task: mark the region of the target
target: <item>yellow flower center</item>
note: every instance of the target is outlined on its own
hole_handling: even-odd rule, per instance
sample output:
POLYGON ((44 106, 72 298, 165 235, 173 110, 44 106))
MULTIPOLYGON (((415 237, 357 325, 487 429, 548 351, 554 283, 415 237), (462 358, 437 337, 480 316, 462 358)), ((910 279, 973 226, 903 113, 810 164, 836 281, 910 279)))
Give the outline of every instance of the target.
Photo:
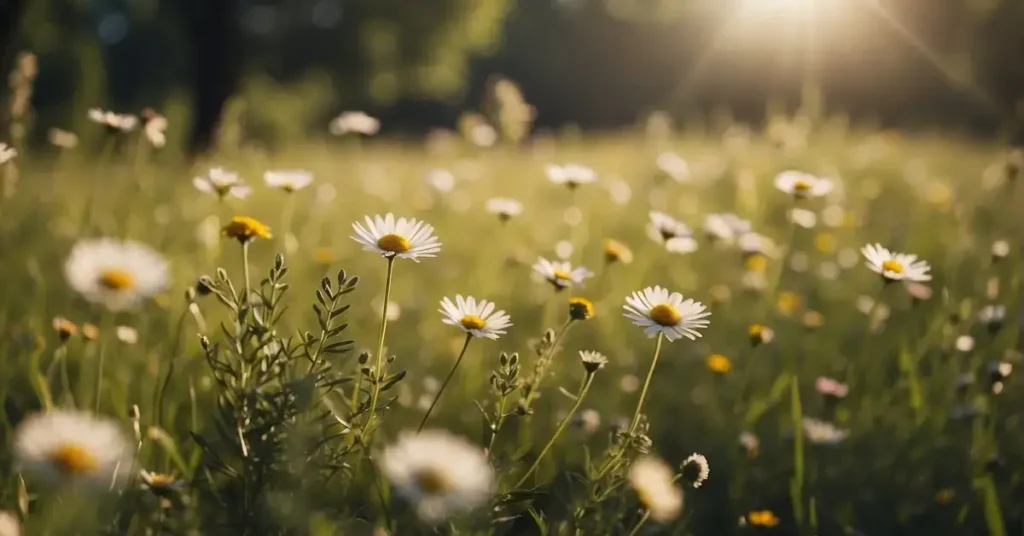
POLYGON ((269 227, 261 222, 251 217, 239 216, 233 218, 223 229, 224 234, 229 237, 238 239, 241 242, 245 242, 254 238, 260 238, 267 239, 272 238, 269 227))
POLYGON ((378 247, 383 250, 394 254, 405 253, 411 249, 411 245, 408 239, 396 234, 387 234, 378 239, 377 244, 378 247))
POLYGON ((561 269, 555 269, 553 272, 553 277, 558 280, 572 280, 571 274, 561 269))
POLYGON ((632 261, 632 253, 627 246, 617 241, 611 239, 607 239, 604 244, 604 252, 606 261, 609 263, 619 262, 628 263, 632 261))
POLYGON ((902 274, 905 269, 902 263, 891 259, 883 262, 881 266, 882 266, 883 272, 890 272, 898 274, 902 274))
POLYGON ((730 372, 732 368, 731 363, 725 356, 719 354, 715 354, 707 357, 706 364, 708 369, 714 372, 722 374, 730 372))
POLYGON ((675 326, 679 324, 682 318, 680 312, 670 305, 666 304, 660 304, 653 307, 650 311, 650 317, 656 324, 667 327, 675 326))
POLYGON ((453 483, 449 476, 436 469, 430 468, 426 468, 414 476, 415 480, 418 486, 427 494, 439 494, 451 489, 453 483))
POLYGON ((779 519, 775 516, 773 512, 766 510, 762 511, 756 511, 748 513, 748 518, 751 524, 757 526, 773 527, 779 524, 779 519))
POLYGON ((749 326, 748 331, 750 336, 760 338, 763 332, 763 326, 759 324, 753 324, 749 326))
POLYGON ((75 443, 66 443, 57 447, 51 455, 50 460, 59 470, 68 475, 78 475, 92 473, 97 469, 98 465, 97 461, 93 455, 80 445, 75 443))
POLYGON ((571 318, 575 320, 586 320, 590 318, 594 315, 594 307, 591 301, 581 297, 573 297, 569 299, 569 313, 571 318))
POLYGON ((811 189, 811 185, 808 181, 804 180, 797 180, 793 185, 794 191, 798 193, 807 193, 811 189))
POLYGON ((171 487, 176 481, 176 479, 173 475, 164 473, 151 473, 149 476, 149 485, 153 487, 171 487))
POLYGON ((134 276, 130 273, 124 270, 118 269, 108 269, 101 273, 99 279, 99 283, 107 289, 117 291, 128 290, 134 287, 136 282, 134 276))
POLYGON ((767 268, 768 262, 767 258, 763 255, 755 253, 748 256, 745 263, 747 270, 754 272, 764 272, 767 268))
POLYGON ((476 330, 483 329, 486 325, 484 320, 478 316, 474 315, 465 315, 460 321, 461 325, 466 329, 471 330, 476 330))

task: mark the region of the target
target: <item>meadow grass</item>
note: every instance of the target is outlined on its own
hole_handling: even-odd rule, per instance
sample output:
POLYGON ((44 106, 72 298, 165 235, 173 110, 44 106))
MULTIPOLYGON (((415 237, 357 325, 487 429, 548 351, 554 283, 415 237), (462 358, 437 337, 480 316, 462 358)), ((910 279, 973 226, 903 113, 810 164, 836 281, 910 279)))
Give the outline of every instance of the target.
POLYGON ((413 142, 311 142, 275 154, 244 145, 188 167, 135 137, 114 135, 65 151, 26 148, 3 168, 6 195, 0 206, 2 277, 0 396, 3 400, 0 508, 16 513, 28 534, 113 533, 362 534, 381 527, 392 533, 525 534, 1008 534, 1022 525, 1020 401, 1016 377, 992 379, 991 363, 1018 364, 1020 189, 1006 153, 994 145, 936 136, 908 136, 823 127, 794 149, 758 133, 740 138, 685 132, 655 140, 638 133, 579 139, 539 139, 523 147, 476 148, 457 140, 429 150, 413 142), (377 471, 384 447, 417 426, 461 350, 466 354, 425 425, 469 438, 495 468, 495 503, 433 525, 377 471), (26 416, 48 408, 90 410, 118 421, 139 442, 127 488, 99 494, 68 485, 52 487, 21 471, 11 443, 26 416), (67 284, 63 263, 77 240, 111 236, 146 243, 169 260, 171 288, 133 311, 112 312, 84 300, 67 284), (712 314, 701 338, 662 342, 643 410, 636 405, 657 343, 621 315, 626 296, 656 284, 708 305, 712 314), (428 222, 443 245, 436 258, 394 260, 386 338, 380 331, 388 261, 351 240, 353 221, 388 212, 428 222), (685 486, 682 512, 664 520, 629 488, 628 465, 649 452, 676 467, 694 451, 707 457, 711 478, 699 488, 685 486), (474 338, 442 322, 437 303, 457 294, 492 300, 514 324, 498 339, 474 338), (931 263, 930 296, 915 298, 902 282, 888 283, 864 265, 861 247, 876 242, 931 263), (734 211, 777 245, 762 255, 745 255, 734 245, 714 243, 699 230, 707 214, 734 211), (666 212, 694 227, 699 248, 688 255, 669 252, 645 232, 650 210, 666 212), (537 257, 564 258, 596 273, 584 285, 558 292, 530 270, 537 257), (197 191, 190 180, 215 165, 237 172, 255 191, 247 199, 223 199, 197 191), (836 188, 824 198, 797 200, 773 186, 775 176, 792 168, 830 178, 836 188), (600 180, 571 190, 544 178, 547 164, 577 162, 595 170, 600 180), (312 186, 288 194, 262 185, 265 170, 294 168, 314 173, 312 186), (273 238, 252 240, 243 247, 220 231, 234 216, 249 216, 269 226, 273 238), (504 223, 483 208, 495 195, 518 199, 524 212, 504 223), (667 179, 654 162, 670 150, 690 165, 686 181, 667 179), (99 328, 95 339, 76 334, 64 342, 51 325, 55 316, 99 328), (174 473, 182 487, 143 490, 137 469, 174 473), (805 416, 849 432, 828 443, 799 429, 805 416), (572 295, 593 301, 594 318, 567 322, 572 295), (607 262, 605 238, 629 245, 633 262, 607 262), (850 387, 844 397, 825 396, 815 388, 818 377, 830 377, 850 387), (432 168, 452 171, 454 186, 443 192, 423 179, 432 168), (544 358, 551 363, 532 395, 523 397, 522 384, 544 358), (604 353, 608 365, 590 372, 579 361, 582 349, 604 353), (794 207, 817 215, 810 229, 788 221, 794 207), (115 325, 137 329, 138 342, 119 342, 115 325), (751 342, 754 324, 771 329, 772 340, 751 342), (372 378, 377 365, 387 368, 386 389, 372 378), (270 301, 251 306, 243 285, 270 301), (272 340, 286 349, 273 359, 263 349, 272 340), (1011 245, 1005 257, 991 254, 1000 239, 1011 245), (215 294, 194 294, 202 275, 215 294))

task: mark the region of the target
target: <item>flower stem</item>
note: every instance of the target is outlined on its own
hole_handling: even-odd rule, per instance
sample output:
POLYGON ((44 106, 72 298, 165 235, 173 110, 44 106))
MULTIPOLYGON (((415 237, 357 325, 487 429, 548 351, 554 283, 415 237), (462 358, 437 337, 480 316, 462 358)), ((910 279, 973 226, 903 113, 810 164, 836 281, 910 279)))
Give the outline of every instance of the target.
POLYGON ((378 343, 377 350, 375 357, 375 367, 371 372, 376 378, 371 388, 371 402, 368 415, 363 427, 364 431, 368 428, 374 417, 376 409, 379 393, 380 382, 383 378, 381 373, 383 362, 382 356, 383 352, 387 325, 387 314, 392 284, 394 263, 395 257, 388 258, 385 288, 382 310, 378 343))
POLYGON ((541 462, 552 446, 581 405, 591 385, 594 376, 594 372, 587 372, 577 396, 575 403, 566 416, 563 418, 555 432, 530 467, 512 488, 516 489, 523 485, 529 477, 539 466, 541 462))
POLYGON ((798 377, 795 370, 791 370, 792 380, 790 384, 791 400, 791 417, 794 437, 793 451, 794 467, 790 490, 793 507, 794 520, 803 530, 803 522, 804 506, 803 502, 804 470, 804 439, 802 425, 802 406, 799 391, 798 377))
POLYGON ((248 259, 248 253, 249 241, 247 240, 241 243, 242 249, 242 258, 244 278, 244 291, 243 293, 244 301, 242 302, 243 306, 248 307, 250 299, 250 271, 248 259))
POLYGON ((467 333, 461 350, 453 366, 436 394, 418 426, 417 432, 421 432, 433 410, 459 366, 473 337, 471 333, 467 333))
POLYGON ((162 427, 162 411, 168 387, 175 370, 175 363, 179 350, 184 328, 186 318, 189 313, 190 302, 178 319, 175 332, 175 339, 169 360, 168 369, 165 377, 158 391, 154 392, 154 424, 159 427, 162 427))
POLYGON ((651 380, 657 364, 662 346, 664 333, 659 332, 657 339, 651 364, 644 384, 642 388, 638 402, 629 430, 629 434, 633 433, 638 425, 651 380))
MULTIPOLYGON (((551 346, 539 361, 550 360, 552 355, 556 351, 561 340, 564 336, 570 326, 573 322, 573 318, 570 316, 557 333, 552 342, 551 346)), ((523 404, 526 408, 530 407, 538 392, 541 381, 546 374, 547 367, 545 366, 540 372, 535 379, 535 383, 532 387, 523 404)))

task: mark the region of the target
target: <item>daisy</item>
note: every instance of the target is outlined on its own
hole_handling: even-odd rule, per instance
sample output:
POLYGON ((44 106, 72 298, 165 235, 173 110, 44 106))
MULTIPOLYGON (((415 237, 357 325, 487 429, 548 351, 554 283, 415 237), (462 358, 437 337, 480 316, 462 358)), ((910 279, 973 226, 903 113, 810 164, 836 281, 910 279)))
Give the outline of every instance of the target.
POLYGON ((88 111, 88 118, 93 122, 107 126, 110 130, 115 131, 128 132, 134 130, 138 123, 138 119, 134 115, 126 114, 120 114, 110 111, 105 111, 97 108, 93 108, 88 111))
POLYGON ((731 243, 741 236, 751 231, 751 223, 747 220, 741 218, 735 214, 731 213, 713 213, 706 216, 703 226, 703 230, 706 235, 713 240, 719 240, 727 243, 731 243))
POLYGON ((52 484, 79 482, 101 489, 106 489, 125 476, 130 467, 132 449, 118 425, 113 421, 96 417, 88 413, 72 411, 53 411, 48 413, 29 416, 15 429, 13 451, 20 469, 52 484))
POLYGON ((627 245, 614 239, 609 238, 604 240, 603 246, 605 261, 609 264, 620 262, 624 264, 630 264, 633 260, 633 253, 627 245))
POLYGON ((598 176, 594 170, 585 166, 577 164, 570 163, 562 166, 553 164, 548 165, 546 172, 548 178, 552 183, 565 185, 570 189, 574 189, 583 184, 593 183, 598 180, 598 176))
POLYGON ((674 484, 674 475, 669 466, 659 459, 647 456, 639 459, 631 465, 628 474, 628 478, 631 485, 636 492, 643 508, 649 512, 651 519, 657 522, 666 522, 675 519, 681 511, 683 502, 683 492, 674 484))
POLYGON ((143 129, 146 137, 155 148, 163 148, 166 144, 166 137, 165 132, 168 126, 168 120, 162 115, 147 107, 142 114, 145 120, 143 129))
POLYGON ((771 256, 775 250, 775 244, 771 239, 763 235, 753 232, 747 232, 739 236, 737 243, 738 247, 744 255, 758 255, 771 256))
POLYGON ((14 147, 10 146, 5 143, 0 142, 0 164, 3 164, 13 159, 18 155, 18 151, 14 147))
POLYGON ((849 431, 841 429, 830 423, 816 419, 805 417, 802 421, 803 430, 805 435, 812 443, 817 444, 834 445, 839 443, 846 439, 849 435, 849 431))
POLYGON ((380 128, 380 121, 361 111, 346 111, 337 116, 329 125, 329 130, 332 135, 339 136, 351 133, 355 133, 370 136, 377 134, 380 128))
POLYGON ((460 295, 456 295, 454 304, 447 296, 440 303, 440 311, 444 317, 442 321, 446 324, 455 326, 472 336, 493 339, 505 334, 508 327, 512 326, 509 316, 502 310, 495 311, 495 304, 487 300, 477 300, 471 296, 464 298, 460 295))
POLYGON ((849 390, 848 386, 834 379, 826 377, 817 377, 815 384, 815 388, 819 394, 835 399, 845 398, 848 394, 849 390))
POLYGON ((570 263, 566 261, 550 261, 540 256, 537 261, 532 267, 534 271, 542 276, 558 290, 562 290, 575 285, 581 285, 585 279, 595 275, 587 268, 580 266, 573 269, 570 263))
POLYGON ((579 354, 583 365, 586 371, 590 373, 593 373, 603 368, 608 362, 608 358, 599 352, 593 351, 580 351, 579 354))
POLYGON ((168 473, 160 473, 152 472, 142 469, 139 474, 144 489, 148 489, 155 494, 162 495, 175 490, 183 488, 187 483, 183 480, 178 479, 175 475, 168 473))
POLYGON ((698 453, 694 453, 684 460, 681 466, 681 471, 683 478, 695 488, 699 488, 709 478, 709 465, 706 457, 698 453))
POLYGON ((656 164, 661 173, 677 182, 687 182, 691 177, 691 172, 688 163, 676 153, 668 152, 663 152, 657 157, 656 164))
POLYGON ((167 289, 169 276, 167 262, 161 255, 141 243, 107 238, 82 240, 75 244, 65 263, 65 275, 71 287, 91 302, 101 304, 113 311, 121 311, 137 307, 142 301, 167 289))
POLYGON ((221 199, 228 197, 244 198, 251 194, 251 189, 240 179, 236 173, 229 172, 222 168, 210 168, 208 175, 193 178, 193 184, 196 189, 202 192, 215 194, 221 199))
POLYGON ((427 523, 437 523, 451 517, 467 513, 486 504, 494 489, 494 474, 484 451, 463 438, 441 430, 426 430, 417 434, 403 433, 395 443, 385 448, 379 459, 380 469, 399 495, 411 504, 420 518, 427 523))
POLYGON ((62 149, 74 149, 78 144, 78 137, 74 133, 56 128, 51 128, 48 132, 48 139, 51 144, 62 149))
POLYGON ((797 171, 784 171, 775 177, 774 183, 776 188, 799 199, 824 196, 831 192, 833 188, 833 183, 828 179, 797 171))
POLYGON ((692 231, 687 225, 664 213, 652 210, 649 214, 649 222, 647 226, 647 233, 650 238, 664 245, 667 251, 677 253, 689 253, 697 249, 697 243, 692 236, 692 231))
POLYGON ((882 275, 886 281, 903 281, 922 282, 931 280, 930 267, 927 261, 919 260, 917 255, 897 253, 889 250, 878 244, 868 244, 863 247, 861 251, 867 261, 867 266, 873 271, 882 275))
POLYGON ((419 257, 435 257, 442 245, 433 233, 434 227, 414 218, 400 218, 396 220, 393 214, 389 213, 384 216, 376 215, 372 220, 369 216, 365 217, 366 227, 358 222, 352 224, 356 235, 350 237, 364 246, 362 250, 376 252, 389 259, 404 258, 418 261, 419 257))
POLYGON ((264 173, 264 181, 267 186, 279 189, 289 193, 302 189, 310 185, 313 180, 313 174, 305 170, 271 170, 264 173))
POLYGON ((683 295, 677 292, 670 293, 667 289, 656 286, 646 288, 640 292, 634 292, 631 296, 626 298, 626 303, 623 307, 625 311, 624 315, 632 321, 634 325, 645 328, 645 333, 650 339, 662 333, 671 341, 684 337, 693 340, 701 336, 698 330, 706 328, 710 322, 706 318, 711 315, 703 304, 692 299, 684 299, 683 295))
POLYGON ((488 200, 486 204, 486 209, 488 213, 497 215, 500 221, 506 222, 522 213, 523 205, 518 201, 513 199, 496 197, 488 200))

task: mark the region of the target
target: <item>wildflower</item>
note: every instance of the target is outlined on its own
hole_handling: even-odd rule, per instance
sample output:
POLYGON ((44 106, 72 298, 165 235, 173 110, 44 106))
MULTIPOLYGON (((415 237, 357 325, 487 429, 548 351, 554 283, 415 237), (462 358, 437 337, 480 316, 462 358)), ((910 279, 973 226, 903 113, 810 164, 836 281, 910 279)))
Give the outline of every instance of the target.
POLYGON ((105 489, 121 477, 130 465, 130 448, 116 422, 81 412, 59 410, 30 416, 20 423, 14 434, 14 455, 21 469, 49 483, 81 482, 99 489, 105 489))
POLYGON ((276 188, 286 192, 291 193, 309 186, 312 182, 314 177, 311 172, 304 170, 271 170, 265 172, 263 177, 266 185, 272 188, 276 188))
POLYGON ((96 325, 89 323, 83 323, 81 331, 83 338, 89 341, 94 341, 98 338, 100 333, 99 329, 96 325))
POLYGON ((792 316, 801 304, 801 300, 799 296, 790 291, 782 291, 777 298, 777 307, 780 313, 787 316, 792 316))
POLYGON ((849 435, 849 431, 840 429, 830 423, 816 419, 805 417, 802 421, 803 430, 805 435, 812 443, 817 444, 834 445, 839 443, 846 439, 849 435))
POLYGON ((570 317, 574 320, 586 320, 594 316, 594 307, 591 301, 585 298, 579 297, 571 297, 569 300, 569 311, 570 317))
POLYGON ((174 474, 168 473, 161 473, 151 472, 144 469, 140 471, 139 476, 142 481, 143 488, 149 490, 155 494, 160 495, 164 495, 175 490, 183 488, 186 484, 185 481, 178 479, 174 474))
POLYGON ((75 244, 65 263, 65 275, 72 288, 91 302, 101 304, 113 311, 120 311, 137 307, 142 301, 167 289, 169 276, 167 263, 162 256, 143 244, 132 241, 123 241, 107 238, 82 240, 75 244))
POLYGON ((448 518, 471 511, 486 504, 494 488, 494 474, 484 451, 463 438, 440 430, 425 430, 417 434, 403 433, 395 443, 385 448, 379 459, 380 469, 399 495, 411 504, 420 518, 429 523, 436 523, 448 518))
POLYGON ((72 149, 78 146, 78 136, 71 132, 56 128, 51 128, 48 132, 48 139, 51 144, 62 149, 72 149))
POLYGON ((506 328, 512 326, 509 316, 502 310, 495 311, 495 304, 487 300, 477 300, 471 296, 465 298, 461 295, 457 295, 454 303, 447 297, 440 302, 443 323, 454 326, 475 337, 495 339, 506 333, 506 328))
POLYGON ((238 175, 218 167, 219 168, 211 168, 206 175, 193 178, 193 184, 196 189, 202 192, 216 194, 221 200, 226 197, 245 198, 251 194, 252 189, 239 179, 238 175))
POLYGON ((975 346, 975 342, 974 338, 969 335, 960 335, 955 341, 954 346, 958 351, 965 352, 969 352, 973 350, 975 346))
POLYGON ((769 238, 754 232, 748 232, 738 236, 737 245, 742 253, 748 258, 755 255, 763 257, 768 257, 772 255, 775 250, 775 243, 769 238))
POLYGON ((58 334, 59 339, 63 342, 65 342, 72 337, 77 334, 79 330, 77 325, 73 322, 63 317, 55 317, 52 322, 53 328, 58 334))
POLYGON ((998 240, 991 245, 991 253, 992 261, 995 263, 1009 255, 1010 249, 1009 243, 1005 240, 998 240))
POLYGON ((133 345, 138 342, 138 334, 137 330, 129 326, 122 325, 116 327, 115 334, 118 340, 124 344, 133 345))
POLYGON ((520 215, 523 209, 523 205, 518 201, 508 198, 495 197, 488 200, 486 204, 487 213, 496 214, 501 222, 506 222, 516 216, 520 215))
POLYGON ((579 266, 574 269, 568 261, 551 261, 540 257, 532 267, 534 271, 542 276, 558 290, 562 290, 569 287, 582 284, 585 279, 595 275, 589 269, 579 266))
POLYGON ((705 234, 713 240, 719 240, 727 243, 731 243, 741 236, 750 232, 751 228, 750 222, 732 213, 713 213, 706 216, 702 227, 705 234))
POLYGON ((779 518, 770 510, 762 510, 758 511, 752 511, 747 514, 746 518, 749 523, 754 526, 765 527, 771 528, 777 526, 780 522, 779 518))
POLYGON ((732 370, 732 365, 730 360, 726 357, 720 354, 712 354, 706 358, 705 363, 708 369, 719 374, 726 374, 732 370))
POLYGON ((591 434, 597 431, 600 426, 601 420, 600 413, 596 410, 588 408, 582 411, 573 418, 572 423, 574 426, 579 428, 586 433, 591 434))
POLYGON ((873 271, 882 275, 887 282, 903 280, 907 281, 920 282, 931 280, 930 267, 926 261, 918 259, 916 255, 892 252, 878 244, 868 244, 860 250, 867 260, 866 265, 873 271))
POLYGON ((663 152, 657 157, 656 164, 659 170, 663 175, 668 177, 677 182, 687 182, 691 177, 690 167, 687 162, 677 154, 670 152, 663 152))
POLYGON ((586 371, 590 373, 593 373, 603 368, 608 362, 607 357, 600 353, 593 351, 579 351, 582 363, 586 371))
POLYGON ((645 288, 642 292, 634 292, 626 301, 624 316, 630 319, 634 325, 642 327, 650 339, 661 333, 665 334, 669 341, 684 337, 694 340, 701 335, 698 330, 706 328, 710 322, 706 318, 711 315, 703 304, 692 299, 686 299, 678 292, 669 293, 667 289, 657 286, 645 288))
POLYGON ((743 431, 739 436, 739 443, 746 453, 748 458, 752 459, 757 457, 759 455, 760 441, 756 435, 747 431, 743 431))
POLYGON ((426 183, 439 192, 444 193, 450 192, 454 189, 455 183, 455 176, 448 170, 438 168, 440 169, 432 169, 427 172, 425 176, 426 183))
POLYGON ((610 238, 604 240, 604 255, 606 263, 611 264, 618 262, 625 264, 630 264, 633 260, 633 253, 626 244, 610 238))
POLYGON ((706 457, 698 453, 694 453, 684 460, 681 466, 682 477, 694 488, 699 488, 709 478, 709 465, 706 457))
POLYGON ((774 337, 774 332, 770 327, 760 324, 751 324, 748 328, 748 335, 751 341, 751 344, 755 346, 770 342, 774 337))
POLYGON ((905 289, 907 293, 912 299, 914 303, 918 303, 929 300, 932 296, 933 292, 931 287, 920 283, 910 282, 905 284, 905 289))
POLYGON ((818 393, 828 398, 837 399, 841 399, 846 397, 849 391, 848 386, 834 379, 826 377, 818 377, 815 383, 815 387, 818 393))
POLYGON ((776 176, 774 183, 776 188, 799 199, 824 196, 831 192, 833 188, 832 182, 828 179, 797 171, 785 171, 776 176))
POLYGON ((992 333, 996 333, 1002 329, 1006 318, 1006 307, 1003 305, 987 305, 978 312, 978 320, 992 333))
POLYGON ((683 497, 682 491, 674 484, 674 475, 669 466, 659 459, 648 456, 636 460, 630 467, 628 474, 629 482, 637 494, 642 507, 649 512, 651 519, 657 522, 666 522, 675 519, 682 509, 683 497))
POLYGON ((790 211, 789 216, 791 222, 801 227, 809 229, 814 228, 817 222, 817 215, 812 211, 800 208, 795 208, 790 211))
POLYGON ((134 130, 138 123, 138 119, 134 115, 126 114, 120 114, 110 111, 105 111, 97 108, 93 108, 88 111, 88 118, 93 122, 104 125, 112 131, 128 132, 134 130))
POLYGON ((6 511, 0 511, 0 536, 21 536, 22 534, 21 526, 17 517, 14 513, 6 511))
POLYGON ((664 213, 652 210, 649 214, 649 222, 647 226, 647 233, 649 237, 663 245, 667 251, 675 253, 689 253, 697 250, 697 242, 692 236, 692 230, 685 224, 664 213))
POLYGON ((571 191, 583 184, 595 183, 598 179, 597 173, 592 169, 582 165, 569 163, 561 166, 553 164, 548 165, 546 171, 547 177, 550 182, 567 186, 571 191))
POLYGON ((253 218, 245 216, 237 216, 232 218, 230 222, 224 226, 222 231, 225 236, 236 239, 241 243, 246 243, 256 238, 269 239, 273 237, 268 226, 253 218))
POLYGON ((18 155, 18 151, 14 147, 10 146, 5 143, 0 142, 0 165, 1 165, 13 159, 18 155))
POLYGON ((143 110, 142 115, 145 121, 143 131, 146 137, 153 147, 158 148, 163 148, 166 144, 166 137, 165 132, 168 127, 168 120, 162 115, 149 108, 143 110))
POLYGON ((350 133, 355 133, 370 136, 377 134, 380 129, 380 121, 361 111, 347 111, 342 113, 330 122, 329 127, 329 131, 332 135, 341 136, 350 133))
POLYGON ((363 250, 376 252, 389 259, 402 258, 418 261, 419 257, 434 257, 441 250, 441 244, 435 234, 432 226, 414 218, 400 218, 396 220, 393 214, 389 213, 383 217, 376 215, 372 220, 369 216, 365 217, 366 227, 357 222, 352 225, 357 236, 350 237, 363 245, 363 250))
POLYGON ((824 316, 821 312, 813 310, 805 312, 801 320, 804 327, 809 330, 813 330, 821 327, 824 323, 824 316))

